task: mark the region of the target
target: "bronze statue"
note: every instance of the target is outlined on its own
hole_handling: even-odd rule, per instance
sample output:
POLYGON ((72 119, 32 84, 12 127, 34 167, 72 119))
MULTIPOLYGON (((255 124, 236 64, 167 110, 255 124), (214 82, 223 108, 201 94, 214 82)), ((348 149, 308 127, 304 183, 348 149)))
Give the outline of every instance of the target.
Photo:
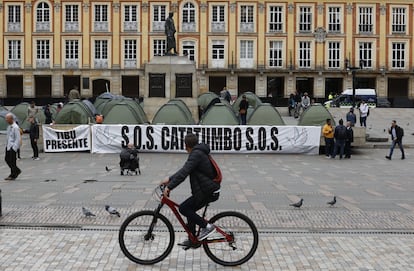
POLYGON ((173 19, 173 12, 170 12, 168 17, 165 22, 165 33, 167 37, 167 43, 165 55, 177 55, 175 35, 176 31, 173 19), (170 50, 173 49, 173 53, 170 53, 170 50))

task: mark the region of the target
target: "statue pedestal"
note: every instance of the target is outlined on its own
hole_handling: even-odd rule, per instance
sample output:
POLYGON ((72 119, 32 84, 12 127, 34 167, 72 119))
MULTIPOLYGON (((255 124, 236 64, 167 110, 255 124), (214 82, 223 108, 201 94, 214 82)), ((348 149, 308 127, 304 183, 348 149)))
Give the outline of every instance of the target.
POLYGON ((151 59, 149 63, 145 64, 144 73, 145 73, 144 96, 144 110, 147 114, 148 120, 152 121, 153 117, 160 107, 166 103, 171 99, 176 98, 182 99, 189 108, 192 113, 195 120, 198 121, 198 111, 197 102, 198 92, 196 67, 194 62, 189 60, 186 56, 158 56, 151 59))

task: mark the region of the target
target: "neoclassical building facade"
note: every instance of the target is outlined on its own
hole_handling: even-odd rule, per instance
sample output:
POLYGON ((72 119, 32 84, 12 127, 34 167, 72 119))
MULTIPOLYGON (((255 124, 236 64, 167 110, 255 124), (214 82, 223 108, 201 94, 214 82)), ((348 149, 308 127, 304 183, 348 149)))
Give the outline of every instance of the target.
POLYGON ((164 32, 164 23, 169 12, 174 12, 174 19, 177 30, 176 38, 179 54, 187 56, 195 65, 197 74, 193 77, 200 91, 219 91, 226 87, 235 95, 249 90, 263 97, 285 98, 294 90, 305 91, 317 99, 325 99, 330 92, 339 92, 354 85, 358 87, 375 88, 379 96, 392 98, 399 96, 414 98, 413 28, 414 2, 373 0, 352 1, 348 0, 315 1, 305 0, 298 1, 236 0, 232 1, 208 0, 158 1, 50 0, 4 0, 0 4, 0 98, 31 98, 64 97, 74 86, 78 87, 83 97, 94 97, 105 91, 135 97, 141 96, 145 85, 145 66, 153 57, 165 54, 166 40, 164 32))

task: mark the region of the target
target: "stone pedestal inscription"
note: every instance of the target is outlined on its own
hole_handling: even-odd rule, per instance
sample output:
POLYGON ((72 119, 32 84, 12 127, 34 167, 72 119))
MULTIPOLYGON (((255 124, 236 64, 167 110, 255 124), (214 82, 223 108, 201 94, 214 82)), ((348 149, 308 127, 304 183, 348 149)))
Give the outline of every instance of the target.
POLYGON ((192 74, 176 74, 176 96, 177 98, 184 97, 192 97, 192 74))
POLYGON ((149 97, 162 97, 162 98, 166 97, 165 94, 165 74, 163 73, 149 73, 149 97))

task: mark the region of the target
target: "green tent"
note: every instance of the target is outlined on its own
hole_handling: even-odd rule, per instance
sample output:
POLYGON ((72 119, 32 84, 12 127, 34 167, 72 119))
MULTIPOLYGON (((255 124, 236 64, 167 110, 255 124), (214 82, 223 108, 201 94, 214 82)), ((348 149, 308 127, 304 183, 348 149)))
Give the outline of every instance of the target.
POLYGON ((101 94, 95 99, 94 105, 97 111, 101 114, 102 110, 106 103, 112 100, 120 100, 127 99, 123 96, 119 95, 115 95, 108 92, 105 92, 101 94))
MULTIPOLYGON (((19 121, 19 125, 23 130, 27 130, 30 128, 30 124, 28 120, 27 121, 28 113, 28 108, 30 104, 26 102, 25 102, 18 104, 10 110, 18 119, 19 121)), ((38 111, 35 116, 38 122, 40 123, 44 123, 46 118, 45 117, 43 110, 44 109, 38 106, 37 105, 38 111)))
POLYGON ((184 101, 180 99, 176 98, 174 99, 172 99, 167 103, 172 104, 170 103, 178 105, 186 114, 188 117, 189 115, 189 120, 192 120, 193 123, 194 121, 192 114, 190 110, 184 101))
MULTIPOLYGON (((118 104, 128 104, 130 109, 132 108, 136 113, 139 117, 140 123, 148 123, 148 120, 146 115, 140 104, 136 101, 132 99, 128 98, 123 98, 125 99, 114 99, 107 102, 104 106, 100 112, 104 117, 104 123, 106 123, 105 120, 107 116, 113 107, 118 104)), ((119 120, 121 122, 116 122, 122 124, 122 118, 119 117, 115 119, 111 116, 111 119, 112 117, 115 122, 115 120, 119 120)), ((122 110, 123 113, 127 112, 128 111, 122 110)), ((112 111, 115 112, 110 114, 113 114, 117 111, 112 111)))
POLYGON ((156 113, 152 121, 152 124, 156 125, 156 124, 179 125, 191 125, 195 124, 190 112, 190 115, 177 104, 177 102, 167 102, 169 103, 163 105, 156 113))
POLYGON ((144 116, 139 109, 140 107, 136 102, 135 104, 122 101, 118 100, 118 102, 110 107, 104 116, 103 124, 143 124, 148 122, 144 113, 144 116))
POLYGON ((270 104, 264 103, 265 104, 258 105, 251 114, 247 122, 250 125, 267 125, 276 126, 285 125, 285 124, 279 112, 270 104))
POLYGON ((79 100, 74 100, 64 105, 60 112, 57 114, 55 122, 57 124, 85 124, 94 123, 95 119, 93 113, 86 104, 79 100))
POLYGON ((300 126, 322 126, 326 123, 326 119, 331 119, 333 127, 334 125, 335 127, 335 122, 333 117, 327 109, 322 105, 313 105, 303 112, 302 113, 299 119, 298 124, 300 126))
POLYGON ((0 105, 0 111, 8 111, 4 106, 0 105))
POLYGON ((233 111, 231 107, 221 103, 217 103, 210 107, 203 115, 200 121, 201 126, 202 125, 239 125, 239 121, 233 111))
POLYGON ((243 95, 246 95, 247 100, 249 104, 250 107, 251 105, 254 109, 255 108, 262 103, 260 99, 257 95, 252 92, 245 92, 239 96, 233 104, 232 107, 233 107, 233 111, 237 113, 239 110, 239 105, 243 95))
POLYGON ((204 110, 207 109, 207 108, 214 99, 219 99, 219 97, 216 93, 212 92, 205 92, 207 93, 203 93, 198 96, 197 101, 199 107, 204 110))

